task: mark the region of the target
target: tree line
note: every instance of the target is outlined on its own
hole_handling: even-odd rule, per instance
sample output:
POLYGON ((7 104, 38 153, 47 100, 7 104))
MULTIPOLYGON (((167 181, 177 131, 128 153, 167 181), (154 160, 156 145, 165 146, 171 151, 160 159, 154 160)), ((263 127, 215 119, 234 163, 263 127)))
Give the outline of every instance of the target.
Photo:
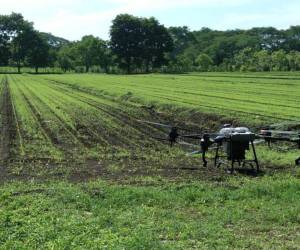
POLYGON ((113 21, 110 30, 110 40, 104 40, 91 35, 85 36, 80 41, 71 41, 35 30, 33 24, 25 19, 21 14, 13 13, 9 15, 0 15, 0 66, 15 66, 20 74, 22 67, 33 67, 37 73, 40 67, 60 68, 64 72, 70 71, 81 72, 130 73, 140 73, 157 72, 176 73, 193 71, 279 71, 300 70, 300 26, 293 26, 286 30, 279 30, 271 27, 265 28, 255 28, 248 30, 237 30, 219 31, 203 28, 198 31, 190 31, 188 27, 173 27, 167 28, 154 18, 143 18, 125 14, 118 15, 113 21))
POLYGON ((203 28, 199 31, 190 32, 187 27, 171 27, 170 31, 176 39, 175 46, 174 59, 171 63, 174 71, 267 71, 279 71, 300 70, 300 26, 293 26, 286 30, 278 30, 272 27, 262 28, 253 28, 249 30, 239 30, 217 31, 206 28, 203 28))

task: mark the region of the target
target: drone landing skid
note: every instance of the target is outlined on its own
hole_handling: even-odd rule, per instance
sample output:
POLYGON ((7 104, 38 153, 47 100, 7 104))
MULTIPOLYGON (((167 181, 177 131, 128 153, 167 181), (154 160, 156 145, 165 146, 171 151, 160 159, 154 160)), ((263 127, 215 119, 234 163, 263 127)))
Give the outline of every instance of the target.
POLYGON ((230 173, 234 173, 234 167, 236 163, 241 167, 244 168, 248 165, 249 167, 250 165, 252 169, 256 168, 256 171, 259 172, 259 164, 255 148, 253 141, 251 141, 250 144, 251 146, 254 159, 248 160, 244 157, 244 154, 238 155, 234 154, 233 152, 234 148, 231 143, 230 151, 231 149, 231 153, 226 156, 220 155, 222 144, 218 144, 214 160, 214 164, 216 168, 220 168, 222 166, 220 165, 225 165, 230 169, 230 173))

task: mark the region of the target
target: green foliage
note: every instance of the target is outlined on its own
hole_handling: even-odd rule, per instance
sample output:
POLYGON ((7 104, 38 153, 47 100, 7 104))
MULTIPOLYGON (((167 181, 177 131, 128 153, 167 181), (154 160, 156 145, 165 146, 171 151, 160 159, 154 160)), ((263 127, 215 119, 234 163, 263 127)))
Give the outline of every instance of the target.
POLYGON ((264 177, 255 179, 241 178, 232 178, 223 182, 173 182, 158 178, 140 178, 128 180, 123 185, 104 181, 95 181, 84 184, 72 184, 65 182, 56 182, 40 184, 34 182, 26 183, 11 183, 0 187, 1 212, 0 217, 0 243, 3 249, 20 248, 33 249, 38 248, 49 249, 78 248, 101 249, 222 249, 232 248, 241 249, 257 248, 261 249, 286 248, 296 248, 300 244, 298 235, 299 227, 300 188, 298 179, 288 175, 274 177, 264 177))
POLYGON ((45 41, 41 34, 34 30, 33 24, 25 20, 21 14, 12 13, 11 15, 4 15, 0 16, 0 51, 1 49, 0 56, 7 58, 2 58, 4 61, 3 65, 7 65, 8 63, 18 68, 18 73, 20 73, 22 66, 26 64, 34 67, 37 73, 39 67, 43 67, 48 65, 49 53, 49 46, 46 40, 45 41))
MULTIPOLYGON (((175 42, 175 48, 172 54, 174 59, 179 57, 186 56, 194 61, 195 57, 192 55, 207 54, 213 59, 214 69, 217 71, 231 71, 235 70, 248 71, 264 71, 279 70, 281 71, 294 70, 300 66, 295 66, 294 59, 291 59, 291 65, 284 59, 283 50, 287 58, 295 56, 293 51, 299 51, 299 27, 297 26, 284 31, 280 31, 273 28, 255 28, 248 30, 239 30, 217 31, 206 28, 193 32, 189 31, 187 27, 171 28, 168 30, 172 35, 175 42), (271 59, 269 55, 274 54, 271 59)), ((191 63, 186 71, 194 71, 194 65, 191 63)))
POLYGON ((72 47, 68 46, 63 46, 59 51, 57 55, 57 61, 59 68, 60 66, 65 73, 67 71, 73 69, 75 62, 74 64, 75 58, 74 51, 72 47))
POLYGON ((71 43, 67 40, 63 38, 55 36, 49 33, 41 32, 40 31, 40 35, 44 38, 43 39, 47 41, 47 42, 51 47, 52 48, 58 49, 71 43))
POLYGON ((88 72, 123 73, 124 71, 128 73, 159 72, 180 73, 198 71, 293 71, 300 70, 300 61, 299 57, 300 45, 300 26, 293 26, 286 30, 278 30, 272 27, 262 28, 254 28, 247 30, 235 30, 219 31, 203 28, 198 31, 190 31, 188 27, 171 27, 167 29, 154 18, 141 18, 126 14, 118 15, 113 21, 110 32, 111 39, 107 42, 92 36, 84 36, 80 41, 71 42, 47 33, 39 33, 33 29, 33 24, 25 20, 21 14, 12 13, 11 15, 0 15, 0 66, 16 66, 21 73, 21 67, 28 66, 35 67, 37 72, 39 67, 61 67, 64 72, 71 70, 79 73, 88 72), (200 54, 208 56, 201 59, 205 61, 200 68, 197 64, 197 58, 200 54))
POLYGON ((93 65, 97 65, 102 66, 107 69, 108 65, 108 61, 107 57, 109 56, 107 52, 106 51, 108 50, 107 45, 104 41, 98 38, 94 37, 90 35, 91 36, 85 36, 78 42, 74 44, 72 52, 75 54, 76 60, 77 61, 79 65, 84 65, 85 67, 85 72, 89 72, 90 67, 93 65))
MULTIPOLYGON (((23 20, 23 16, 19 16, 18 19, 17 25, 15 25, 11 26, 15 29, 10 31, 12 39, 10 47, 11 58, 11 62, 9 63, 15 64, 18 68, 18 73, 20 73, 20 69, 22 65, 22 63, 24 63, 25 58, 29 51, 31 47, 31 39, 34 34, 35 34, 32 25, 23 20)), ((15 20, 14 21, 14 16, 11 16, 12 20, 9 20, 14 24, 15 20)))
POLYGON ((112 51, 117 57, 118 65, 128 73, 133 72, 133 66, 135 70, 145 67, 145 71, 149 71, 151 67, 155 68, 161 66, 165 61, 165 53, 170 52, 173 46, 173 42, 166 28, 153 18, 148 19, 135 17, 127 14, 123 14, 117 16, 113 21, 110 32, 111 39, 110 43, 112 51))
POLYGON ((277 51, 272 54, 272 58, 273 68, 275 71, 286 71, 288 68, 288 60, 286 56, 286 53, 282 50, 278 50, 280 51, 277 51))
POLYGON ((254 59, 253 63, 255 63, 257 71, 270 71, 272 68, 272 58, 269 52, 265 50, 261 50, 261 51, 254 52, 253 57, 254 57, 253 61, 254 59))
POLYGON ((31 36, 30 41, 30 47, 27 55, 26 58, 30 66, 34 67, 36 71, 37 74, 38 72, 38 68, 41 67, 45 67, 48 65, 49 59, 49 50, 50 48, 47 42, 38 32, 34 32, 31 36))
POLYGON ((206 54, 200 54, 196 59, 196 63, 199 68, 199 71, 208 71, 211 65, 212 67, 213 63, 213 62, 211 58, 206 54))
MULTIPOLYGON (((250 249, 296 248, 300 244, 298 234, 299 229, 300 197, 299 171, 291 166, 299 151, 293 150, 269 150, 263 145, 257 149, 264 172, 255 178, 238 174, 231 176, 225 174, 224 169, 200 168, 198 157, 187 157, 179 146, 170 150, 168 146, 149 137, 153 132, 163 138, 165 131, 137 123, 137 119, 157 120, 172 117, 173 123, 182 122, 200 130, 216 128, 223 122, 232 122, 236 125, 259 126, 285 120, 295 121, 292 126, 299 126, 299 73, 274 73, 209 73, 178 75, 159 75, 118 76, 89 74, 39 75, 18 75, 0 76, 0 80, 7 76, 12 102, 12 127, 15 134, 10 141, 10 159, 5 169, 12 178, 30 178, 30 182, 9 182, 0 185, 0 244, 3 249, 62 249, 66 248, 113 249, 250 249), (75 184, 60 179, 75 178, 75 184), (107 181, 93 179, 101 174, 107 181), (94 180, 82 182, 81 178, 94 180), (286 174, 278 174, 279 169, 286 174)), ((3 80, 0 88, 3 92, 3 80)))
POLYGON ((176 59, 180 54, 184 53, 185 49, 190 49, 189 45, 191 45, 191 42, 195 42, 195 38, 194 36, 187 26, 182 26, 184 27, 171 27, 168 29, 170 34, 171 35, 174 42, 174 49, 171 53, 171 59, 176 59))

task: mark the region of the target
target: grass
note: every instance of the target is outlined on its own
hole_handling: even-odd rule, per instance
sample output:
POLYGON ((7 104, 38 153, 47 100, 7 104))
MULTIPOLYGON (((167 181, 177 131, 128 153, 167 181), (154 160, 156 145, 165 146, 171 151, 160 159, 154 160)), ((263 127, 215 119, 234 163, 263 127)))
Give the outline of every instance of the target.
POLYGON ((299 228, 300 216, 300 184, 297 178, 290 176, 279 176, 273 177, 264 177, 256 179, 240 178, 230 178, 225 182, 202 182, 169 181, 158 177, 129 179, 118 184, 106 181, 96 181, 79 184, 71 184, 67 182, 52 182, 40 184, 35 182, 6 184, 0 188, 1 211, 0 220, 1 227, 6 229, 0 231, 0 244, 3 249, 64 249, 68 248, 77 249, 232 249, 297 249, 300 243, 299 228))
POLYGON ((185 153, 194 150, 178 146, 172 149, 164 142, 152 137, 167 137, 168 130, 150 125, 138 123, 138 119, 154 121, 186 127, 196 132, 216 131, 221 124, 229 122, 249 126, 255 131, 265 124, 287 122, 286 126, 298 126, 299 118, 300 73, 254 73, 250 74, 230 73, 204 73, 203 74, 118 76, 87 74, 81 75, 70 74, 64 75, 0 75, 2 99, 8 101, 5 90, 8 84, 11 103, 1 102, 1 131, 10 131, 8 135, 1 137, 0 151, 4 153, 4 145, 8 145, 9 159, 2 159, 0 169, 10 181, 0 183, 0 249, 247 249, 297 249, 300 244, 299 226, 300 218, 300 172, 293 166, 295 158, 299 156, 299 149, 287 150, 284 144, 269 150, 264 146, 257 146, 259 158, 264 171, 255 177, 237 172, 230 177, 223 169, 203 168, 198 156, 188 158, 185 153))

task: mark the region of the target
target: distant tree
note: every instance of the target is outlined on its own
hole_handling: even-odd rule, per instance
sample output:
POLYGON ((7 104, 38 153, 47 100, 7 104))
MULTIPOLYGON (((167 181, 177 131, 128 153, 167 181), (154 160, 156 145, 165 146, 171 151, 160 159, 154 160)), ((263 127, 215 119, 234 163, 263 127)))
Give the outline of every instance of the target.
POLYGON ((296 26, 292 26, 288 29, 285 31, 280 31, 285 34, 285 39, 283 44, 283 48, 286 52, 293 51, 300 51, 300 25, 296 26))
POLYGON ((8 42, 2 37, 0 35, 0 66, 4 66, 8 64, 10 56, 10 51, 8 42))
POLYGON ((181 27, 170 27, 168 30, 173 40, 174 46, 174 48, 170 55, 170 58, 173 60, 178 56, 183 54, 186 49, 196 41, 196 39, 194 35, 189 29, 187 26, 183 26, 181 27))
POLYGON ((286 58, 288 62, 288 66, 289 70, 293 71, 297 71, 300 70, 300 52, 298 51, 289 51, 291 52, 286 55, 286 58))
POLYGON ((131 73, 134 65, 135 68, 140 68, 144 66, 146 71, 148 72, 150 68, 159 67, 166 62, 165 54, 172 51, 173 47, 173 41, 166 28, 162 25, 154 18, 140 18, 125 14, 116 17, 113 21, 110 32, 111 40, 111 50, 116 55, 119 66, 127 71, 127 73, 131 73))
POLYGON ((283 50, 279 50, 272 53, 272 59, 273 69, 277 71, 284 71, 288 70, 288 61, 286 52, 283 50))
MULTIPOLYGON (((71 43, 67 40, 48 33, 39 33, 43 39, 37 38, 32 23, 25 20, 21 14, 13 13, 9 15, 0 15, 0 66, 9 65, 16 66, 20 73, 22 65, 29 65, 34 67, 49 66, 60 65, 66 71, 72 68, 80 68, 82 72, 88 72, 91 66, 101 67, 105 72, 115 71, 138 72, 148 72, 157 68, 163 68, 164 72, 178 72, 189 71, 197 69, 197 56, 206 54, 214 63, 208 68, 221 71, 244 70, 269 71, 267 70, 300 70, 299 62, 300 44, 300 26, 292 26, 286 30, 279 30, 272 27, 254 28, 247 30, 235 30, 219 31, 206 28, 196 31, 190 31, 188 27, 171 27, 167 29, 154 18, 141 18, 126 14, 118 15, 113 21, 110 31, 111 40, 108 42, 92 36, 85 36, 79 42, 71 43)), ((206 66, 202 66, 198 69, 206 71, 206 66)), ((205 61, 205 56, 200 60, 205 61)))
POLYGON ((253 56, 254 61, 257 71, 270 71, 272 68, 272 61, 271 56, 269 52, 265 50, 259 50, 261 51, 256 51, 253 56))
POLYGON ((257 44, 259 44, 260 48, 272 52, 281 49, 284 45, 286 40, 286 36, 285 33, 272 27, 266 27, 264 28, 254 28, 248 31, 246 31, 246 33, 258 38, 258 40, 257 44))
POLYGON ((64 72, 71 70, 74 66, 75 62, 75 54, 71 44, 63 46, 58 52, 57 57, 58 64, 64 72))
POLYGON ((58 64, 62 69, 65 72, 74 68, 77 66, 84 66, 84 71, 88 73, 92 66, 99 66, 107 72, 109 72, 109 68, 112 63, 113 59, 107 42, 96 37, 90 35, 84 37, 79 41, 73 43, 69 43, 58 50, 57 56, 57 60, 58 64))
POLYGON ((85 71, 88 72, 89 72, 90 67, 95 64, 96 59, 98 51, 98 39, 95 37, 91 35, 87 36, 84 36, 80 41, 75 44, 76 53, 78 57, 77 60, 78 60, 80 64, 85 66, 85 71))
POLYGON ((25 27, 12 41, 10 45, 11 61, 11 63, 16 65, 19 73, 21 72, 21 68, 24 63, 24 61, 29 52, 31 48, 31 40, 34 33, 34 31, 32 27, 25 27))
POLYGON ((43 38, 48 43, 51 48, 55 48, 58 49, 71 43, 66 39, 52 35, 51 33, 40 32, 40 34, 43 38))
POLYGON ((8 64, 9 56, 10 58, 9 44, 10 38, 9 33, 10 31, 8 26, 7 25, 8 20, 8 16, 2 15, 0 15, 0 64, 1 66, 6 65, 8 64))
POLYGON ((300 52, 298 51, 296 51, 294 55, 295 69, 296 70, 300 70, 300 52))
POLYGON ((44 41, 46 41, 49 46, 49 47, 48 66, 53 67, 58 64, 58 54, 59 50, 63 47, 71 44, 71 42, 66 39, 59 37, 53 35, 49 33, 40 32, 40 34, 42 37, 44 41))
POLYGON ((33 24, 25 20, 21 14, 13 13, 10 15, 4 15, 0 16, 0 50, 1 48, 0 54, 7 64, 8 55, 10 59, 10 62, 16 65, 19 73, 22 65, 29 50, 31 41, 31 37, 34 31, 33 24))
MULTIPOLYGON (((197 58, 199 55, 199 50, 195 45, 191 45, 185 49, 183 53, 184 56, 190 60, 191 60, 192 64, 192 66, 197 66, 197 58)), ((204 52, 203 54, 205 54, 204 52)))
POLYGON ((50 47, 46 40, 45 40, 41 34, 35 31, 31 33, 30 44, 27 55, 26 57, 29 64, 31 66, 35 68, 35 72, 38 73, 39 66, 40 67, 46 67, 49 61, 49 51, 50 47))
POLYGON ((235 37, 218 37, 213 44, 212 44, 204 51, 213 59, 215 64, 219 65, 223 63, 224 59, 233 58, 234 56, 238 51, 236 47, 235 41, 235 37))
POLYGON ((243 71, 251 70, 253 65, 254 53, 253 49, 249 47, 247 47, 239 52, 239 53, 235 55, 234 59, 236 67, 240 69, 243 71))
POLYGON ((193 64, 192 60, 184 55, 180 55, 175 58, 176 59, 171 60, 168 66, 168 71, 166 72, 175 73, 181 73, 190 71, 193 65, 193 64))
POLYGON ((141 56, 146 68, 146 72, 149 72, 150 67, 154 68, 159 67, 165 63, 166 63, 166 59, 165 54, 173 50, 173 41, 167 29, 162 25, 154 18, 150 18, 148 19, 141 19, 142 27, 143 38, 141 42, 143 43, 143 48, 141 56))
POLYGON ((203 53, 201 54, 197 57, 196 62, 197 65, 199 70, 202 71, 208 71, 211 65, 212 67, 213 63, 213 60, 206 54, 203 53))
POLYGON ((97 65, 101 67, 107 73, 109 73, 109 68, 113 63, 113 56, 110 49, 108 45, 108 42, 101 39, 98 39, 97 43, 97 47, 95 53, 96 53, 95 60, 95 65, 97 65))
POLYGON ((142 32, 142 24, 140 19, 136 17, 126 14, 121 14, 116 17, 113 21, 110 31, 111 43, 111 48, 113 53, 117 56, 117 60, 119 65, 123 70, 124 68, 129 75, 132 71, 133 64, 137 63, 141 63, 141 55, 143 52, 144 47, 143 46, 143 39, 144 35, 142 32))

